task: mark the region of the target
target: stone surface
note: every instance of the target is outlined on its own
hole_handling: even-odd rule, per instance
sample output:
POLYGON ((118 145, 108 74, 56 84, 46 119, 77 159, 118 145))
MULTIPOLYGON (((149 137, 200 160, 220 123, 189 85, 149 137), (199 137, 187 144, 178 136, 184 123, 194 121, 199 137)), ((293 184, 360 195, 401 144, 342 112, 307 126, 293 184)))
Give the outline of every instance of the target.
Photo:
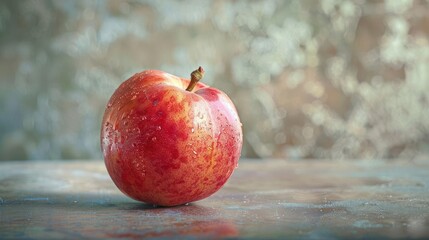
POLYGON ((132 239, 151 238, 292 238, 304 239, 343 238, 429 238, 429 163, 406 161, 356 161, 352 162, 332 161, 310 161, 294 162, 267 160, 241 160, 240 165, 224 188, 207 199, 179 207, 161 208, 134 201, 124 195, 114 186, 101 161, 35 162, 0 162, 0 239, 21 238, 43 239, 118 238, 132 239))

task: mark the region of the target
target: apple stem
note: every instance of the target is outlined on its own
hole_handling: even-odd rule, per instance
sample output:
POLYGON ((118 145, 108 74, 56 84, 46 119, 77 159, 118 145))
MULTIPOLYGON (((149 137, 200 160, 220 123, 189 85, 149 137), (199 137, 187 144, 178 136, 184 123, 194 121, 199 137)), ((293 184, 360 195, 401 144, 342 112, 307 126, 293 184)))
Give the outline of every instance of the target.
POLYGON ((193 89, 199 81, 203 78, 204 74, 204 69, 200 66, 199 68, 191 73, 191 80, 187 88, 186 87, 186 91, 192 91, 193 89))

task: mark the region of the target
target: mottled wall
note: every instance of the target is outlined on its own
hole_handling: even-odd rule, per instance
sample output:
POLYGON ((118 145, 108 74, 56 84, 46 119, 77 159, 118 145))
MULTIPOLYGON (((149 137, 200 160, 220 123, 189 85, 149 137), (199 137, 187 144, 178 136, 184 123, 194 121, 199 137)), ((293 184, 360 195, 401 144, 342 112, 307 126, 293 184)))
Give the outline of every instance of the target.
POLYGON ((99 147, 99 135, 101 116, 108 99, 118 85, 134 73, 149 68, 156 68, 184 77, 201 64, 207 73, 204 81, 227 92, 236 104, 243 123, 245 142, 243 152, 244 157, 327 158, 365 158, 396 157, 407 158, 425 155, 429 150, 429 1, 390 0, 386 1, 344 1, 340 0, 302 1, 223 1, 219 0, 171 1, 3 1, 0 6, 0 159, 48 159, 101 158, 99 147))

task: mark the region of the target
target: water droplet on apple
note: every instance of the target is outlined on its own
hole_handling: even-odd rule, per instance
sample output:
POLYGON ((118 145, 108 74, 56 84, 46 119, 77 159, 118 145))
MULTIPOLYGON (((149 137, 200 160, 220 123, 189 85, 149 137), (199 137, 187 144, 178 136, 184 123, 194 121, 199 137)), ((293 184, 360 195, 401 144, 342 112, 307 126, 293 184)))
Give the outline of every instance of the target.
POLYGON ((194 127, 193 129, 192 127, 191 132, 194 133, 195 131, 194 127))
POLYGON ((198 112, 197 115, 198 118, 203 119, 203 114, 200 112, 198 112))
POLYGON ((146 116, 142 116, 141 118, 143 121, 147 120, 147 117, 146 116))
POLYGON ((137 144, 136 143, 132 143, 133 148, 134 147, 137 147, 137 144))
POLYGON ((103 137, 103 141, 102 139, 103 143, 103 145, 109 145, 110 142, 108 137, 103 137))
POLYGON ((157 126, 156 128, 158 131, 162 129, 162 127, 161 126, 157 126))
POLYGON ((150 140, 155 141, 158 139, 156 137, 151 137, 153 138, 150 140))
POLYGON ((194 150, 191 151, 195 154, 193 155, 197 155, 197 152, 194 150))
POLYGON ((107 108, 110 108, 112 105, 113 104, 109 102, 107 106, 107 108))

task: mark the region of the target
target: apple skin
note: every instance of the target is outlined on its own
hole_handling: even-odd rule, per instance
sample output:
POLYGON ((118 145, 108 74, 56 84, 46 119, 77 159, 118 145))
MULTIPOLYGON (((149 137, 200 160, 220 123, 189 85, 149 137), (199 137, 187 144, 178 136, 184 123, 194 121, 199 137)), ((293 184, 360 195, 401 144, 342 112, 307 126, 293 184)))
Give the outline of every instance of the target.
POLYGON ((185 90, 191 81, 157 70, 148 70, 136 74, 121 84, 109 100, 102 121, 101 138, 101 147, 108 172, 116 186, 125 194, 136 200, 151 204, 163 206, 174 206, 196 201, 208 197, 220 189, 226 182, 237 166, 242 147, 242 134, 241 123, 235 107, 227 95, 219 90, 198 82, 192 91, 185 90))

